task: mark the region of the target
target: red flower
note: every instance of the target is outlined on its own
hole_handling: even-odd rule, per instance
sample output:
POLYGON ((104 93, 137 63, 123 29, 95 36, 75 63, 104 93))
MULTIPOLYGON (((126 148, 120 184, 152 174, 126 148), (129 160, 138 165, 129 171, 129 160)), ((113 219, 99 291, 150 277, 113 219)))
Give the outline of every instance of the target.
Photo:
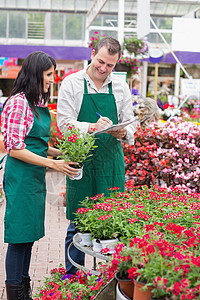
POLYGON ((164 110, 165 109, 169 108, 169 103, 167 103, 163 105, 164 110))

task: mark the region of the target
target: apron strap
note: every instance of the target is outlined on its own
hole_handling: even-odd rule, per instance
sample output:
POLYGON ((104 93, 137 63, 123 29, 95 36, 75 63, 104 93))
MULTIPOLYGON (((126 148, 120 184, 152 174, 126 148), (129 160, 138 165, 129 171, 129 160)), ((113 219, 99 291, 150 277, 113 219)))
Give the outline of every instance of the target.
POLYGON ((111 81, 108 85, 109 90, 109 94, 113 94, 112 87, 112 83, 111 81))
POLYGON ((0 161, 0 171, 2 168, 3 162, 6 156, 5 154, 0 161))
POLYGON ((84 94, 88 94, 88 91, 86 79, 84 77, 84 94))
MULTIPOLYGON (((88 91, 86 79, 84 77, 84 94, 88 94, 88 91)), ((111 81, 108 85, 109 90, 109 94, 113 94, 112 87, 112 83, 111 81)))

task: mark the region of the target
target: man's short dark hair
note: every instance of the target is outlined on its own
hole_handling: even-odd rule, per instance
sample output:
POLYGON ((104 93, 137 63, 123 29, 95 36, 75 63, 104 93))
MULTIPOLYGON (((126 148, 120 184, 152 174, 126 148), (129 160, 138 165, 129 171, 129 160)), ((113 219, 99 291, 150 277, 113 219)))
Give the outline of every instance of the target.
POLYGON ((111 55, 115 55, 117 52, 119 56, 118 59, 119 59, 121 55, 121 46, 118 40, 115 39, 111 37, 106 37, 101 39, 100 40, 97 44, 95 48, 95 55, 97 54, 99 50, 103 47, 107 47, 105 48, 107 49, 109 54, 111 55))

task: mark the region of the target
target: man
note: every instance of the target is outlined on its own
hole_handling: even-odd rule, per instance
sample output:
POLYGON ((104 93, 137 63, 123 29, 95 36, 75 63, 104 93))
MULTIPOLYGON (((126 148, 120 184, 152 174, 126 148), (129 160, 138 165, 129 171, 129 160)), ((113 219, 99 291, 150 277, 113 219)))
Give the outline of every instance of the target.
MULTIPOLYGON (((91 59, 91 63, 86 70, 82 70, 67 77, 63 81, 59 92, 57 113, 59 129, 63 130, 65 124, 69 123, 79 127, 83 133, 92 132, 95 127, 98 130, 105 129, 111 125, 121 123, 133 119, 131 95, 127 83, 115 75, 111 74, 121 54, 121 47, 118 41, 112 38, 109 37, 101 39, 92 52, 91 59)), ((71 180, 67 178, 66 200, 67 214, 67 219, 71 220, 68 229, 65 243, 66 269, 67 273, 74 274, 76 270, 69 261, 67 255, 67 250, 76 232, 74 224, 74 214, 79 206, 79 202, 83 200, 86 196, 91 197, 100 193, 108 194, 108 187, 120 187, 122 192, 125 190, 125 178, 124 157, 120 139, 122 139, 130 144, 134 144, 134 140, 135 124, 131 124, 124 129, 110 132, 110 134, 105 133, 99 134, 96 143, 99 146, 93 151, 93 155, 91 160, 84 162, 83 177, 81 180, 71 180)), ((74 261, 80 264, 84 265, 84 254, 72 246, 70 251, 70 255, 74 261)))

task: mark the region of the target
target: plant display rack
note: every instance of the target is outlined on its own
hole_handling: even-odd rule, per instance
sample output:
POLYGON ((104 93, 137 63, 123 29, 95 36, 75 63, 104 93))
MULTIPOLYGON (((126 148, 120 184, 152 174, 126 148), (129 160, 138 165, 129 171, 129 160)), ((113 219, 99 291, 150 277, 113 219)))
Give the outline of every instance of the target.
POLYGON ((84 246, 80 245, 80 237, 78 233, 73 237, 73 240, 68 248, 67 254, 69 260, 75 267, 80 268, 86 272, 90 270, 92 274, 97 275, 99 275, 99 273, 100 272, 96 271, 96 258, 98 258, 102 260, 108 261, 110 257, 108 255, 104 255, 98 252, 95 252, 92 248, 92 246, 84 246), (78 264, 71 258, 70 254, 70 250, 72 246, 76 247, 76 248, 84 253, 93 257, 93 270, 91 270, 85 267, 78 264))

